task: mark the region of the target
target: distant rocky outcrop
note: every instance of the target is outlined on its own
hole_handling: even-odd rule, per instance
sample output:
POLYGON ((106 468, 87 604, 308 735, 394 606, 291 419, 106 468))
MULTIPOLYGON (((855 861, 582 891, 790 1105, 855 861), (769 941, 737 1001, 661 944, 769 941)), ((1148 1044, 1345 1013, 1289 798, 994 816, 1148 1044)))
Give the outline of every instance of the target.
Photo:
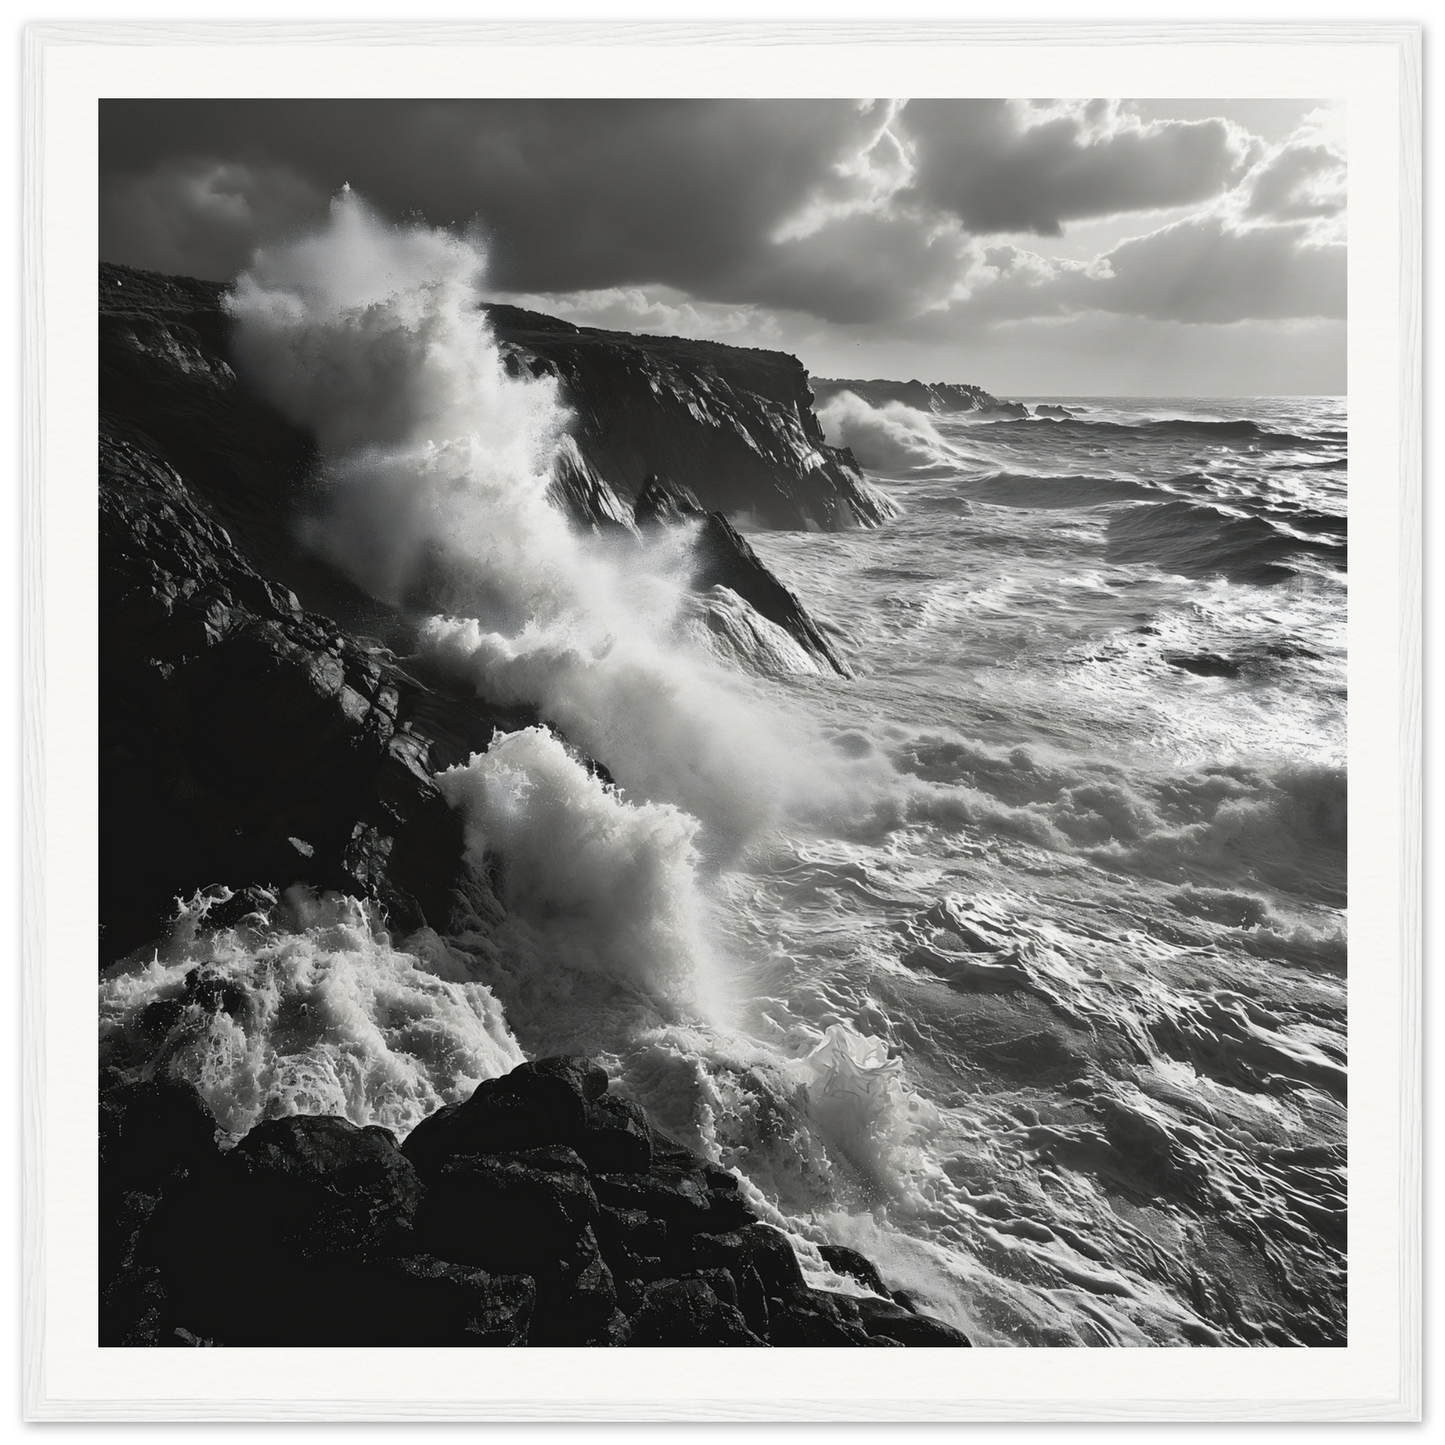
POLYGON ((634 1104, 610 1091, 607 1072, 586 1058, 556 1057, 525 1064, 422 1122, 400 1148, 388 1130, 329 1116, 292 1116, 262 1122, 226 1152, 216 1145, 214 1120, 189 1084, 103 1079, 100 1115, 102 1345, 284 1347, 391 1346, 968 1346, 968 1338, 887 1289, 872 1262, 843 1246, 824 1246, 824 1262, 859 1287, 856 1293, 811 1288, 785 1235, 754 1218, 736 1177, 659 1134, 634 1104))
POLYGON ((874 406, 883 406, 890 402, 898 402, 918 410, 938 414, 974 413, 1001 418, 1027 418, 1029 409, 1022 403, 1001 400, 977 386, 958 383, 926 383, 916 380, 902 381, 883 379, 859 380, 811 378, 810 382, 818 403, 823 404, 845 391, 851 392, 874 406))

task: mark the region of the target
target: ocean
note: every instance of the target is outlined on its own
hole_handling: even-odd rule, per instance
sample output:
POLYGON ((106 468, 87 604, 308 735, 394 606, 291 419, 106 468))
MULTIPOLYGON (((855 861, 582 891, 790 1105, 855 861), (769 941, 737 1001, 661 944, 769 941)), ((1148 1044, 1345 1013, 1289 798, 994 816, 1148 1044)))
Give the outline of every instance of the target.
POLYGON ((192 1080, 232 1136, 277 1113, 336 1113, 398 1133, 527 1056, 587 1052, 665 1129, 741 1175, 754 1208, 790 1233, 813 1280, 848 1290, 816 1254, 820 1242, 853 1244, 924 1306, 986 1346, 1344 1344, 1346 1237, 1346 415, 1339 398, 1027 398, 1031 417, 932 416, 844 393, 819 409, 829 441, 848 445, 897 513, 877 530, 748 534, 754 549, 823 624, 854 676, 835 677, 729 595, 690 593, 686 525, 639 540, 579 533, 547 500, 550 469, 569 417, 553 381, 508 375, 474 305, 482 258, 446 233, 381 228, 344 202, 324 235, 264 255, 232 292, 238 370, 320 441, 324 469, 300 527, 314 552, 404 619, 416 654, 496 703, 534 705, 547 724, 507 734, 437 781, 466 824, 469 861, 497 903, 448 929, 395 937, 369 903, 292 887, 268 915, 209 928, 210 897, 184 903, 171 936, 109 970, 101 984, 101 1052, 201 966, 247 1002, 183 1020, 149 1066, 192 1080))

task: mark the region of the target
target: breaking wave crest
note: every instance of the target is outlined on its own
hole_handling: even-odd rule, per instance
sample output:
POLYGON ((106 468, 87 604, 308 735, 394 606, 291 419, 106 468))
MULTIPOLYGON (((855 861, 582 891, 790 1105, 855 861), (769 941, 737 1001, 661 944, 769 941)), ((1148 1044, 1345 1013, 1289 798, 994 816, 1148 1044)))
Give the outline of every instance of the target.
POLYGON ((957 466, 960 453, 941 436, 929 416, 896 400, 877 408, 847 389, 833 397, 817 411, 826 438, 832 445, 849 447, 863 466, 886 474, 899 476, 941 474, 957 466))

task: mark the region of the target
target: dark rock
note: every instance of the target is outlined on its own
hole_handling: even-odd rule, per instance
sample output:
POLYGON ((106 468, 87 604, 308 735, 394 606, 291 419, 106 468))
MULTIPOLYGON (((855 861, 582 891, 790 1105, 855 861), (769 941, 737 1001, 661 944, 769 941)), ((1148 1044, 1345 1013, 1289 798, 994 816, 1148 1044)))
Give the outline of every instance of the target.
POLYGON ((737 1284, 729 1272, 723 1268, 701 1269, 689 1277, 703 1282, 721 1302, 734 1308, 738 1308, 739 1300, 737 1284))
MULTIPOLYGON (((716 1270, 727 1271, 736 1295, 730 1302, 736 1303, 753 1332, 765 1338, 769 1332, 769 1291, 756 1265, 754 1256, 755 1242, 742 1232, 720 1235, 698 1235, 692 1241, 692 1260, 699 1273, 705 1276, 716 1270)), ((801 1286, 801 1272, 794 1284, 779 1281, 777 1272, 773 1272, 774 1294, 785 1297, 801 1286)))
POLYGON ((634 527, 632 511, 581 451, 573 437, 564 437, 555 461, 549 497, 578 524, 597 532, 633 531, 634 527))
POLYGON ((860 1323, 871 1339, 883 1337, 904 1346, 925 1347, 970 1347, 971 1342, 963 1332, 937 1319, 917 1313, 898 1303, 881 1299, 863 1298, 857 1301, 860 1323))
POLYGON ((363 1281, 377 1262, 412 1250, 410 1226, 423 1192, 420 1180, 385 1128, 362 1128, 330 1116, 299 1116, 261 1123, 215 1164, 169 1184, 135 1241, 135 1263, 160 1269, 167 1296, 163 1322, 224 1345, 343 1344, 370 1306, 363 1281))
POLYGON ((668 1233, 666 1223, 641 1210, 621 1209, 600 1206, 595 1227, 605 1255, 614 1250, 645 1258, 661 1258, 668 1250, 668 1233))
MULTIPOLYGON (((954 1345, 968 1343, 958 1332, 884 1299, 860 1299, 808 1288, 787 1237, 751 1217, 736 1178, 656 1131, 636 1107, 608 1093, 606 1073, 587 1059, 560 1057, 523 1065, 436 1116, 424 1147, 400 1151, 388 1131, 331 1117, 292 1117, 259 1124, 227 1154, 215 1148, 209 1116, 186 1086, 125 1084, 110 1075, 104 1108, 101 1342, 110 1345, 215 1345, 231 1347, 745 1345, 843 1346, 954 1345), (629 1169, 590 1170, 580 1151, 552 1140, 561 1131, 607 1152, 642 1149, 629 1169), (526 1125, 534 1148, 494 1151, 498 1138, 517 1143, 526 1125)), ((188 995, 218 1009, 239 1006, 200 969, 187 983, 188 995)), ((832 1262, 868 1284, 877 1276, 863 1256, 831 1246, 832 1262)))
POLYGON ((536 1304, 536 1284, 528 1275, 495 1275, 423 1254, 384 1262, 368 1273, 363 1287, 370 1298, 353 1328, 353 1343, 396 1347, 515 1346, 528 1344, 528 1330, 536 1304))
POLYGON ((845 1246, 836 1244, 826 1244, 819 1247, 819 1252, 823 1260, 835 1273, 849 1276, 865 1287, 886 1298, 889 1294, 876 1267, 857 1251, 845 1246))
POLYGON ((164 1078, 145 1082, 121 1083, 102 1091, 100 1103, 100 1169, 102 1193, 111 1198, 128 1191, 156 1191, 175 1174, 204 1165, 218 1157, 215 1119, 191 1085, 164 1078))
POLYGON ((657 1163, 645 1174, 596 1174, 593 1181, 599 1201, 616 1209, 639 1210, 664 1221, 672 1231, 722 1233, 750 1222, 753 1216, 739 1194, 736 1177, 700 1162, 698 1167, 689 1168, 657 1163))
POLYGON ((568 1148, 546 1148, 510 1155, 467 1155, 455 1157, 428 1175, 429 1190, 416 1222, 416 1235, 425 1248, 443 1258, 493 1269, 520 1267, 530 1272, 544 1271, 572 1255, 577 1238, 596 1220, 598 1205, 581 1158, 568 1148))
POLYGON ((695 568, 691 585, 700 592, 719 585, 732 590, 764 617, 783 628, 808 651, 828 663, 841 677, 852 675, 819 626, 792 591, 776 579, 747 542, 721 513, 713 512, 703 519, 694 549, 695 568))
POLYGON ((675 524, 707 515, 707 510, 689 488, 663 479, 654 474, 649 476, 633 505, 634 521, 640 527, 675 524))
POLYGON ((787 1300, 786 1306, 772 1308, 769 1340, 774 1346, 795 1347, 814 1347, 865 1346, 871 1343, 869 1336, 858 1321, 856 1307, 851 1311, 846 1307, 853 1303, 842 1296, 829 1295, 820 1291, 806 1291, 804 1295, 787 1300))
POLYGON ((891 402, 898 402, 918 410, 938 414, 971 413, 1012 418, 1028 418, 1028 408, 1021 403, 1002 401, 976 386, 965 384, 883 380, 848 380, 811 378, 811 384, 818 401, 825 403, 844 391, 850 391, 873 406, 883 406, 891 402))
POLYGON ((635 516, 640 527, 696 521, 699 527, 693 546, 693 567, 689 585, 700 594, 718 586, 728 588, 764 618, 786 631, 808 652, 847 678, 852 676, 817 623, 795 594, 777 579, 721 512, 707 513, 689 488, 652 476, 637 499, 635 516))
POLYGON ((100 287, 100 571, 101 919, 105 962, 161 934, 175 900, 217 883, 234 890, 299 882, 360 893, 382 904, 398 927, 446 926, 463 876, 460 823, 430 781, 432 772, 488 745, 493 733, 536 721, 533 710, 487 708, 459 686, 405 672, 385 646, 353 639, 355 629, 411 646, 411 624, 366 596, 304 548, 297 524, 317 457, 312 442, 238 381, 227 362, 229 326, 218 285, 107 266, 100 287))
POLYGON ((273 889, 253 885, 234 890, 213 888, 208 891, 217 899, 206 911, 206 925, 213 929, 220 929, 264 925, 278 903, 278 896, 273 889))
POLYGON ((306 1251, 385 1250, 397 1241, 409 1225, 423 1197, 421 1181, 387 1129, 377 1126, 359 1127, 333 1116, 292 1116, 256 1125, 224 1159, 214 1178, 225 1199, 216 1201, 236 1223, 244 1222, 255 1243, 306 1251))
POLYGON ((591 1171, 613 1173, 642 1172, 648 1169, 652 1160, 652 1146, 645 1116, 637 1105, 616 1095, 605 1094, 587 1103, 586 1126, 578 1138, 575 1147, 591 1171))
POLYGON ((636 1309, 647 1286, 660 1279, 678 1274, 690 1262, 689 1237, 671 1238, 665 1223, 637 1210, 616 1210, 604 1206, 599 1209, 595 1230, 601 1252, 616 1282, 619 1304, 627 1310, 636 1309))
POLYGON ((262 1258, 254 1274, 238 1282, 209 1281, 214 1295, 197 1307, 195 1292, 180 1304, 191 1329, 221 1345, 286 1347, 509 1347, 527 1344, 538 1292, 532 1279, 522 1274, 494 1274, 420 1254, 391 1258, 354 1252, 303 1256, 281 1268, 276 1261, 262 1258))
POLYGON ((699 1157, 694 1150, 682 1144, 660 1130, 649 1119, 648 1130, 651 1143, 653 1159, 655 1163, 687 1166, 699 1163, 699 1157))
POLYGON ((103 1347, 112 1346, 129 1347, 162 1345, 166 1339, 167 1297, 163 1273, 158 1267, 127 1265, 117 1272, 107 1285, 103 1281, 99 1317, 98 1343, 103 1347))
POLYGON ((510 1152, 553 1145, 575 1148, 594 1125, 615 1133, 617 1116, 599 1107, 607 1087, 607 1073, 586 1059, 561 1057, 524 1064, 500 1078, 483 1081, 468 1099, 432 1114, 411 1132, 403 1149, 425 1175, 440 1168, 448 1160, 459 1156, 510 1152))
POLYGON ((230 1259, 240 1280, 272 1264, 284 1272, 305 1257, 336 1253, 384 1255, 407 1243, 410 1223, 422 1195, 421 1182, 386 1130, 374 1126, 362 1130, 342 1119, 326 1116, 299 1116, 262 1123, 215 1163, 170 1183, 144 1224, 134 1252, 139 1263, 161 1266, 173 1285, 179 1280, 200 1290, 215 1289, 214 1273, 230 1259))
POLYGON ((750 1331, 741 1313, 733 1306, 724 1302, 702 1278, 661 1281, 648 1290, 641 1308, 632 1316, 625 1344, 638 1347, 761 1346, 766 1342, 750 1331))
POLYGON ((752 1222, 735 1232, 742 1243, 744 1261, 756 1271, 770 1297, 789 1297, 806 1288, 801 1269, 791 1245, 781 1232, 761 1222, 752 1222))
POLYGON ((102 1177, 99 1240, 99 1264, 102 1289, 112 1280, 135 1263, 136 1248, 143 1232, 161 1200, 161 1194, 132 1191, 119 1193, 107 1187, 106 1181, 102 1177))
POLYGON ((609 1343, 607 1335, 619 1302, 615 1282, 598 1245, 594 1231, 588 1225, 574 1238, 569 1253, 557 1259, 551 1268, 538 1274, 538 1305, 531 1329, 530 1343, 541 1346, 573 1346, 609 1343))

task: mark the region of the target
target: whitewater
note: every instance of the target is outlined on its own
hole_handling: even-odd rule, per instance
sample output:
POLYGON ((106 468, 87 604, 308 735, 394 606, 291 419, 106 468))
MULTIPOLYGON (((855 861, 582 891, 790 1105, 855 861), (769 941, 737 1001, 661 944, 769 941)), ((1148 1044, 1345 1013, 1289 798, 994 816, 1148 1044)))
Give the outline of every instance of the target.
POLYGON ((421 227, 389 228, 345 195, 322 233, 261 253, 231 293, 238 370, 320 443, 323 473, 296 522, 313 551, 407 620, 416 653, 492 702, 534 705, 546 724, 507 734, 437 781, 464 821, 469 865, 495 904, 448 931, 395 936, 370 904, 295 888, 240 924, 209 928, 210 897, 185 905, 170 936, 108 971, 101 988, 102 1048, 148 1006, 181 996, 195 968, 249 1000, 172 1030, 158 1067, 192 1081, 233 1136, 276 1114, 329 1111, 405 1134, 429 1113, 530 1056, 587 1052, 665 1129, 741 1175, 754 1208, 790 1233, 815 1281, 858 1290, 826 1270, 815 1245, 847 1242, 979 1345, 1311 1345, 1344 1343, 1346 1215, 1346 416, 1342 399, 1029 399, 1029 419, 926 414, 845 391, 819 410, 828 440, 849 447, 898 511, 882 528, 835 533, 752 532, 753 548, 826 627, 855 677, 825 676, 759 618, 719 629, 739 600, 689 592, 686 526, 635 541, 581 533, 552 505, 547 488, 570 418, 555 380, 509 376, 481 314, 486 259, 476 243, 421 227))

